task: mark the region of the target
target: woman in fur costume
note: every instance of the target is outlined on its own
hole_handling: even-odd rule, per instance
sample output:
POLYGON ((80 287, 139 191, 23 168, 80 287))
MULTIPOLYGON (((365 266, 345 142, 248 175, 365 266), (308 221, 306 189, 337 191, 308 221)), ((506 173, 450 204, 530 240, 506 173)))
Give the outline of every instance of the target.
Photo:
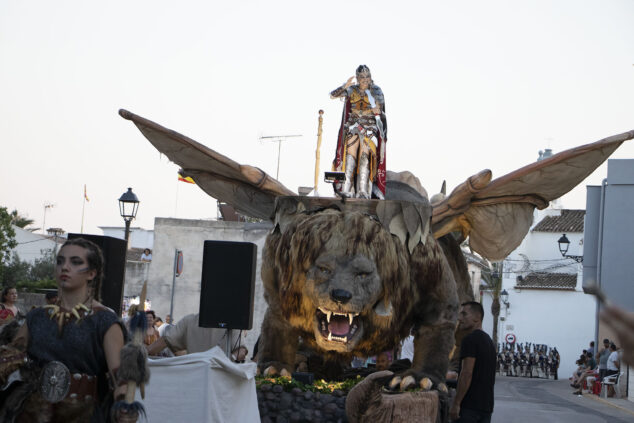
MULTIPOLYGON (((120 365, 120 353, 123 346, 125 330, 119 318, 114 312, 97 301, 103 275, 103 256, 98 246, 87 240, 78 238, 67 241, 58 252, 55 273, 60 295, 57 304, 37 308, 28 313, 25 324, 19 330, 12 344, 13 351, 6 349, 1 353, 4 358, 17 351, 26 352, 25 364, 21 367, 22 382, 11 386, 12 391, 4 402, 0 416, 2 422, 108 422, 112 399, 125 396, 127 384, 115 382, 117 371, 120 365)), ((6 379, 7 374, 0 369, 0 379, 6 379)))

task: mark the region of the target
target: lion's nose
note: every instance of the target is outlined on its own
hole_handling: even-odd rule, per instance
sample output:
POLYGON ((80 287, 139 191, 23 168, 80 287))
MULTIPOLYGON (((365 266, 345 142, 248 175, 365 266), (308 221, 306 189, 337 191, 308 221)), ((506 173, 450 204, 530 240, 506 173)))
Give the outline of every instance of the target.
POLYGON ((330 292, 330 295, 332 299, 332 300, 338 303, 344 304, 348 302, 352 297, 352 295, 349 291, 342 289, 335 289, 330 292))

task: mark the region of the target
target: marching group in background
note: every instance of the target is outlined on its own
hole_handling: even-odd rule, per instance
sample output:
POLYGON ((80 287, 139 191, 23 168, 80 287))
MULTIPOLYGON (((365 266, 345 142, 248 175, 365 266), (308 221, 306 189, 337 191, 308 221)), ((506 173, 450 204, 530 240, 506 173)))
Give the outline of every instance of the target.
POLYGON ((558 370, 560 362, 560 357, 559 353, 555 347, 551 348, 544 344, 525 343, 503 343, 502 345, 498 344, 496 373, 507 376, 514 376, 534 378, 549 378, 558 379, 558 370))

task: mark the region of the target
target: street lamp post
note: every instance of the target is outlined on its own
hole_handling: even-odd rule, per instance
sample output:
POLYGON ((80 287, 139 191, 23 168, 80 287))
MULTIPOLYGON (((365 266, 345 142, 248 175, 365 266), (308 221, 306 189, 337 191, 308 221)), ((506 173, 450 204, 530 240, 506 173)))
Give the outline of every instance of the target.
POLYGON ((500 298, 503 304, 505 305, 506 309, 508 309, 510 304, 508 300, 508 296, 509 296, 508 292, 504 289, 500 292, 500 298))
POLYGON ((126 248, 130 247, 129 246, 129 237, 131 221, 135 219, 140 201, 136 195, 132 192, 132 188, 128 188, 126 192, 122 194, 118 201, 119 201, 120 215, 124 219, 125 223, 125 234, 126 248))
POLYGON ((566 254, 569 248, 570 242, 568 238, 567 238, 565 234, 562 234, 558 241, 559 248, 560 252, 564 258, 569 258, 574 260, 579 263, 583 263, 583 256, 569 255, 566 254))

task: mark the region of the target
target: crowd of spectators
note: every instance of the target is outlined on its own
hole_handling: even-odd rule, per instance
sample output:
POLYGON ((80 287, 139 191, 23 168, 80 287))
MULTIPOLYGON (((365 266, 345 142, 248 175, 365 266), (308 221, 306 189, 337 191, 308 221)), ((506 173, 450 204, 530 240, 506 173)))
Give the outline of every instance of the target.
MULTIPOLYGON (((570 379, 571 385, 575 390, 573 394, 578 395, 582 395, 584 388, 590 393, 599 393, 601 385, 607 377, 618 375, 620 371, 620 365, 619 352, 615 344, 607 338, 603 340, 603 348, 595 353, 595 346, 594 341, 590 342, 589 349, 584 349, 576 363, 577 367, 570 379)), ((607 385, 607 396, 612 398, 615 394, 612 383, 607 385)))

